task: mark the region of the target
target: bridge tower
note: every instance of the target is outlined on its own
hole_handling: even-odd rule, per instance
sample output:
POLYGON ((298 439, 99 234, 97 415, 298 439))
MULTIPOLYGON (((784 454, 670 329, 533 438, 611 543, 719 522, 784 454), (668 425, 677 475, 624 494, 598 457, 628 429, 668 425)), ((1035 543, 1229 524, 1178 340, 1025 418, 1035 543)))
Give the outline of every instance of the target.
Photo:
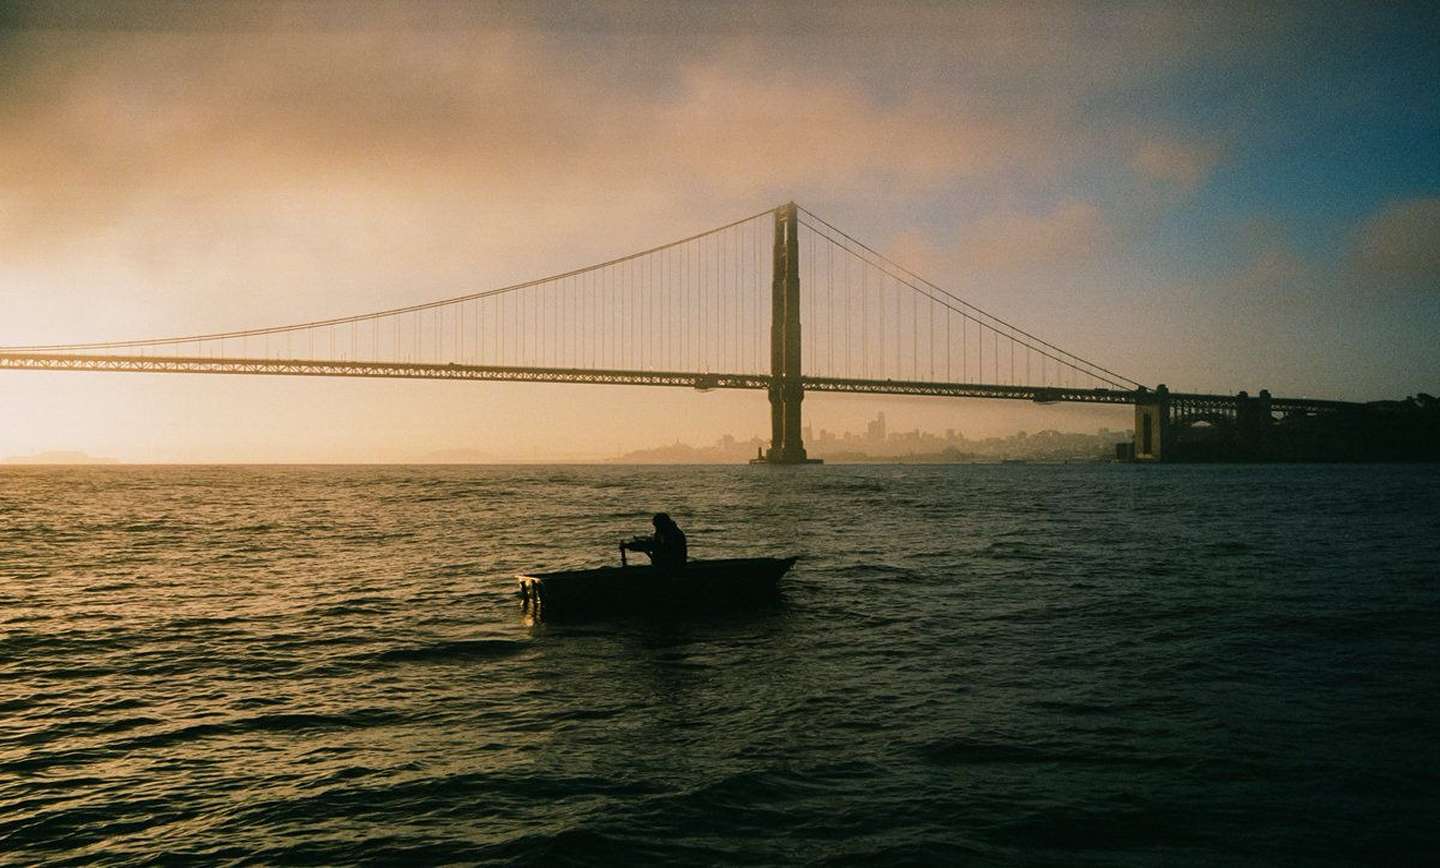
POLYGON ((772 297, 772 360, 769 396, 771 407, 772 443, 764 458, 754 463, 783 464, 821 463, 819 459, 808 458, 802 441, 801 408, 803 399, 799 261, 798 216, 796 203, 790 202, 775 210, 772 297))

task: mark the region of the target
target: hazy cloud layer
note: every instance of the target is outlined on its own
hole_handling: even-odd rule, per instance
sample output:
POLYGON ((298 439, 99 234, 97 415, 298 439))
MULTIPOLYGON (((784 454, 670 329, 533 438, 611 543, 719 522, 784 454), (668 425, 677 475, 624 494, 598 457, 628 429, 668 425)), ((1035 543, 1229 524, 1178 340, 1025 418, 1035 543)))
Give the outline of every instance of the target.
POLYGON ((273 188, 318 196, 341 187, 417 199, 466 191, 509 208, 544 197, 574 203, 617 194, 705 200, 717 195, 749 202, 764 189, 917 192, 970 178, 1054 185, 1070 167, 1131 152, 1136 172, 1186 186, 1195 184, 1214 161, 1213 150, 1182 142, 1138 113, 1115 112, 1097 129, 1082 102, 1177 68, 1218 43, 1229 55, 1239 35, 1219 17, 1145 7, 1115 8, 1100 19, 1072 4, 1030 7, 866 4, 801 15, 802 6, 732 5, 724 15, 697 4, 669 7, 675 30, 656 28, 636 5, 604 6, 571 22, 541 7, 493 20, 458 3, 428 7, 435 15, 406 14, 401 4, 363 6, 342 22, 329 4, 203 5, 137 4, 37 8, 19 20, 90 28, 31 30, 7 37, 7 97, 0 100, 0 188, 6 189, 5 230, 11 245, 83 236, 157 209, 192 221, 199 211, 228 211, 233 197, 273 188))

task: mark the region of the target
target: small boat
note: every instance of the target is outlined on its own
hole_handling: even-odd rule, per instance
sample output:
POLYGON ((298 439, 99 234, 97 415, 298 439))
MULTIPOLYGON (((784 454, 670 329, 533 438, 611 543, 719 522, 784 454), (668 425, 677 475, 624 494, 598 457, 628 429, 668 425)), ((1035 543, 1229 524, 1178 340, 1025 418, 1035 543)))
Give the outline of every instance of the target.
POLYGON ((638 610, 661 612, 720 609, 762 601, 776 596, 780 579, 798 559, 790 558, 746 558, 691 560, 680 574, 666 574, 649 565, 621 566, 517 575, 518 591, 523 607, 541 618, 638 610))

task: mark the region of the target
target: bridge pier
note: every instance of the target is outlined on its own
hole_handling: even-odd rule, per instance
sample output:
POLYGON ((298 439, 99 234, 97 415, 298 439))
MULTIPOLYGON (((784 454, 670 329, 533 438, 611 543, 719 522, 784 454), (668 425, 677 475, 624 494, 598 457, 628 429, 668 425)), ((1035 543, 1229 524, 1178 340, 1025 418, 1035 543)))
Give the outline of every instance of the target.
POLYGON ((1273 421, 1271 396, 1268 390, 1262 389, 1257 397, 1251 398, 1244 390, 1237 395, 1236 422, 1236 449, 1238 453, 1252 460, 1262 459, 1266 453, 1267 435, 1273 421))
POLYGON ((1273 450, 1274 401, 1268 390, 1262 390, 1256 397, 1243 390, 1233 396, 1172 393, 1162 384, 1153 393, 1142 389, 1137 395, 1135 410, 1135 437, 1133 453, 1121 456, 1143 462, 1206 461, 1261 461, 1269 459, 1273 450))
POLYGON ((802 380, 798 216, 796 204, 790 202, 776 210, 773 253, 772 305, 772 366, 769 392, 772 434, 771 445, 765 456, 751 462, 770 464, 808 464, 822 461, 807 457, 802 438, 801 408, 804 395, 802 380))
POLYGON ((821 459, 809 458, 803 444, 801 413, 803 398, 803 389, 798 382, 785 382, 771 385, 769 392, 772 424, 772 443, 763 460, 751 463, 786 464, 814 464, 823 463, 821 459))
POLYGON ((1134 461, 1159 462, 1165 460, 1165 448, 1169 439, 1170 423, 1170 409, 1169 392, 1166 385, 1161 384, 1145 399, 1137 400, 1135 407, 1135 426, 1134 461))

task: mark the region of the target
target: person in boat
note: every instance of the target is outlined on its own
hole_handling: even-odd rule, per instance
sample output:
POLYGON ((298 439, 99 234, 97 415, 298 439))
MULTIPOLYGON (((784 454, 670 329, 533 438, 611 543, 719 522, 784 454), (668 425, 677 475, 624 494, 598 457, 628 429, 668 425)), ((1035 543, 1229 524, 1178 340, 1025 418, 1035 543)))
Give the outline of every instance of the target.
POLYGON ((675 573, 683 571, 688 557, 687 540, 684 533, 668 514, 662 512, 655 515, 651 521, 656 531, 652 537, 639 537, 622 545, 628 550, 642 552, 649 556, 653 565, 664 572, 675 573))

